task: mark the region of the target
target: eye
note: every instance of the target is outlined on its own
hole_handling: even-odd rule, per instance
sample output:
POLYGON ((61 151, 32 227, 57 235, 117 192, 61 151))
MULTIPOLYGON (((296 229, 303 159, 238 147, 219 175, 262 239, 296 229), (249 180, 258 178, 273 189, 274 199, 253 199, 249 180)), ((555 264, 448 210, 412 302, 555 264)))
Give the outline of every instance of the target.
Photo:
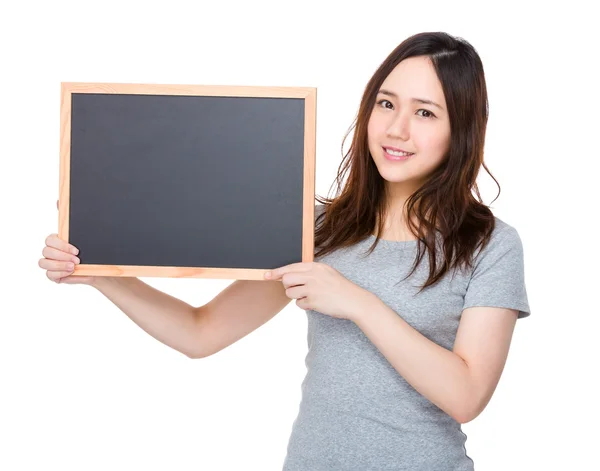
POLYGON ((431 112, 425 109, 420 109, 417 111, 423 111, 428 114, 424 116, 423 115, 419 115, 426 118, 432 118, 436 116, 431 112))
MULTIPOLYGON (((388 104, 393 106, 391 102, 389 100, 385 99, 382 99, 377 102, 378 106, 379 105, 383 104, 384 102, 388 104)), ((390 109, 392 108, 390 108, 384 105, 385 108, 390 109)))

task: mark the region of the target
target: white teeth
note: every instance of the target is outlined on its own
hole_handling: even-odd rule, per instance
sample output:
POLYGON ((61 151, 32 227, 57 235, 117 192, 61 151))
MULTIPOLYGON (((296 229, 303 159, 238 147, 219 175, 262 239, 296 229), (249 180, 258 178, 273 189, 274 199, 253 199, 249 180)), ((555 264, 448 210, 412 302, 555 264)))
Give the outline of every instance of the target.
POLYGON ((385 148, 385 149, 390 155, 397 156, 406 156, 413 155, 413 153, 405 152, 401 152, 392 150, 388 148, 385 148))

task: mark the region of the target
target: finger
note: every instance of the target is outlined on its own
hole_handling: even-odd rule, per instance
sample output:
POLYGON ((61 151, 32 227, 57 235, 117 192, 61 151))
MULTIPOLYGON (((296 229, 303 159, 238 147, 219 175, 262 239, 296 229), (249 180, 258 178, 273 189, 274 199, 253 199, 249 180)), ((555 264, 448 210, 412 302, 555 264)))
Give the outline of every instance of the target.
POLYGON ((294 271, 307 271, 311 266, 307 263, 302 262, 300 263, 296 263, 277 268, 266 273, 265 277, 272 280, 277 280, 281 278, 285 274, 294 271))
POLYGON ((58 237, 58 234, 52 234, 47 237, 45 242, 47 246, 49 246, 63 251, 64 252, 68 252, 77 255, 79 251, 76 247, 63 240, 58 237))
POLYGON ((304 297, 296 300, 296 305, 300 308, 305 310, 309 310, 310 309, 310 305, 306 297, 304 297))
POLYGON ((38 264, 40 267, 49 271, 65 271, 70 273, 74 271, 75 264, 71 262, 65 261, 52 260, 43 258, 39 260, 38 264))
POLYGON ((282 276, 280 280, 285 288, 290 288, 294 286, 302 286, 306 285, 307 281, 307 276, 301 273, 295 272, 287 273, 282 276))
POLYGON ((53 260, 70 261, 76 263, 80 263, 80 259, 74 255, 52 247, 47 246, 42 250, 42 254, 45 258, 53 260))
POLYGON ((280 267, 276 269, 269 271, 265 274, 266 278, 273 280, 279 280, 282 276, 284 274, 290 271, 291 271, 293 264, 292 265, 288 265, 280 267))
POLYGON ((301 298, 306 297, 306 288, 302 285, 300 286, 296 286, 287 288, 286 291, 286 296, 287 296, 291 299, 297 299, 301 298))
POLYGON ((71 276, 71 272, 63 271, 47 271, 46 274, 47 278, 55 282, 60 283, 62 279, 67 278, 70 274, 71 276))

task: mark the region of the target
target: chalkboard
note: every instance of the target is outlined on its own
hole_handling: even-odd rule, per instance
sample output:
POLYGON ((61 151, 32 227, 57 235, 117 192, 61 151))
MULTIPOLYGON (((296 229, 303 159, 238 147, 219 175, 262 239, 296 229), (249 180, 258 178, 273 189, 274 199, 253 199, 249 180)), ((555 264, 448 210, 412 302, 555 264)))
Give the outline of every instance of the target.
POLYGON ((77 265, 73 275, 124 276, 192 277, 262 280, 266 270, 292 263, 313 261, 314 241, 316 110, 316 88, 238 86, 83 83, 63 82, 61 86, 60 135, 59 236, 79 248, 81 264, 77 265))

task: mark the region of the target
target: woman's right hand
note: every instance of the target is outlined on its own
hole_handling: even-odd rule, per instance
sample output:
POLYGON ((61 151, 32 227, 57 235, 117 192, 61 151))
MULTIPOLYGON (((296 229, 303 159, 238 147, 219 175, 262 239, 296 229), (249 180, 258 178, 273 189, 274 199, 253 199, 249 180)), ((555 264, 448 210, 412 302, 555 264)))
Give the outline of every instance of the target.
POLYGON ((74 266, 80 263, 80 259, 77 257, 78 249, 72 245, 58 237, 58 234, 50 234, 46 239, 44 248, 42 252, 43 258, 40 259, 38 263, 40 267, 46 270, 46 276, 52 281, 62 284, 86 284, 91 285, 96 278, 92 276, 71 276, 74 270, 74 266))

